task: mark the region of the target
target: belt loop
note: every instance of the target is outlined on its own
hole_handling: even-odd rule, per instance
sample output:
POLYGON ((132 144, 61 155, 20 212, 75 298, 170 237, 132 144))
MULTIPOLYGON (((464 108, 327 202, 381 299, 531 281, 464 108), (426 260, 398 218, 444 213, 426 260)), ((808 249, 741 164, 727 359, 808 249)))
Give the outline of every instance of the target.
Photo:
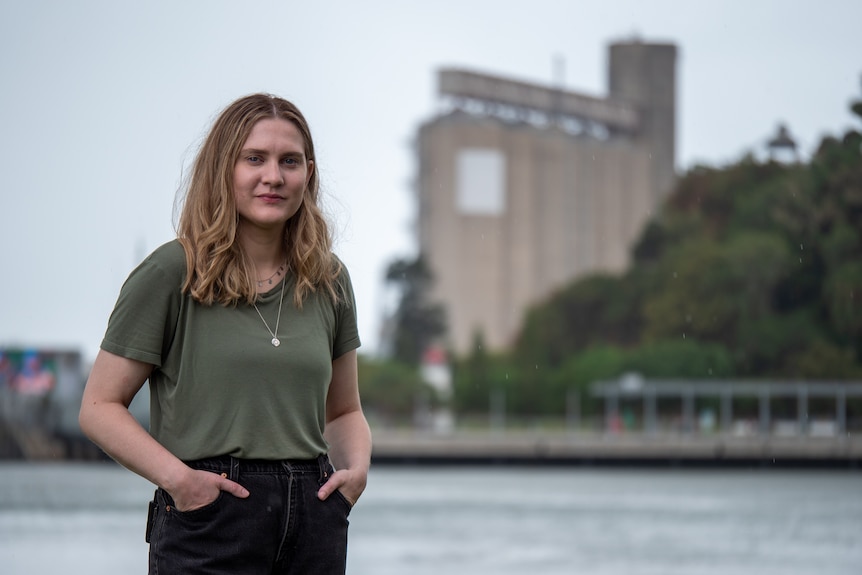
POLYGON ((230 455, 229 464, 230 462, 229 478, 231 481, 238 482, 239 480, 239 473, 240 461, 236 458, 230 455))
POLYGON ((320 482, 321 484, 327 481, 329 477, 329 460, 327 454, 320 454, 317 459, 319 468, 320 478, 320 482))

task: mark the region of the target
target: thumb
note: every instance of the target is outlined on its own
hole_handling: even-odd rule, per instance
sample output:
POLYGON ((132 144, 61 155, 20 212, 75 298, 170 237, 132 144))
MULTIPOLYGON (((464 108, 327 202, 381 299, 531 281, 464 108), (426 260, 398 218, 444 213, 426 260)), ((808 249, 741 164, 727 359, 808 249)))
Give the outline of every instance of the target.
POLYGON ((343 484, 343 480, 338 471, 336 471, 323 486, 321 486, 317 493, 319 500, 325 500, 343 484))
POLYGON ((224 478, 219 485, 219 490, 229 493, 238 498, 247 498, 249 495, 249 491, 241 485, 228 479, 224 478))

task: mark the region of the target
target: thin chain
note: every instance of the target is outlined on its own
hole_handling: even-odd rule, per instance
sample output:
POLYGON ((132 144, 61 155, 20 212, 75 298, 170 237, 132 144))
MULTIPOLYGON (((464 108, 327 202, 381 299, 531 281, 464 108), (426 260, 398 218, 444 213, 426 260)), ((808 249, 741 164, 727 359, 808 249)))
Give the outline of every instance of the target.
POLYGON ((275 331, 271 330, 255 303, 253 305, 264 325, 272 337, 271 344, 276 347, 280 346, 280 341, 277 336, 277 334, 280 322, 280 318, 286 281, 286 275, 282 280, 282 285, 275 331))
POLYGON ((267 278, 261 280, 261 279, 256 280, 258 287, 262 287, 263 283, 268 282, 272 286, 272 280, 276 275, 280 275, 284 270, 286 263, 286 261, 281 264, 281 265, 272 275, 267 278))

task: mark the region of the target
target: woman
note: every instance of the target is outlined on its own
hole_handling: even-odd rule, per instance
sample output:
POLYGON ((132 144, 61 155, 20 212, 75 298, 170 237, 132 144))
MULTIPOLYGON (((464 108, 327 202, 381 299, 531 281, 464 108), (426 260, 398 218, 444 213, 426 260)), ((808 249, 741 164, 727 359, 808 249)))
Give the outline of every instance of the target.
POLYGON ((84 392, 79 421, 84 432, 111 457, 158 486, 149 516, 150 573, 344 573, 346 559, 347 515, 365 487, 370 461, 371 439, 358 394, 356 349, 359 345, 352 287, 347 271, 330 250, 329 232, 318 206, 318 169, 307 121, 291 102, 259 93, 242 98, 228 106, 216 120, 195 161, 179 222, 178 239, 160 247, 132 272, 122 289, 84 392), (150 383, 151 417, 149 434, 132 418, 127 406, 148 378, 150 383))

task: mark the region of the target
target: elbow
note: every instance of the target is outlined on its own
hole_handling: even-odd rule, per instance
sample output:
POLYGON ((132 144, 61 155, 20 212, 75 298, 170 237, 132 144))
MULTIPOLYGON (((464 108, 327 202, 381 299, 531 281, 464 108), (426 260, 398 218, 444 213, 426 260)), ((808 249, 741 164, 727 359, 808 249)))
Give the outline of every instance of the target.
POLYGON ((78 416, 78 425, 85 436, 92 440, 92 406, 90 406, 86 403, 82 402, 78 416))
POLYGON ((110 408, 108 403, 99 401, 85 395, 80 406, 78 417, 78 426, 86 437, 95 442, 102 423, 107 415, 105 409, 110 408))
POLYGON ((347 407, 342 410, 335 411, 329 410, 326 415, 326 420, 325 422, 327 426, 337 421, 352 421, 355 419, 366 420, 360 405, 358 405, 353 407, 347 407))

